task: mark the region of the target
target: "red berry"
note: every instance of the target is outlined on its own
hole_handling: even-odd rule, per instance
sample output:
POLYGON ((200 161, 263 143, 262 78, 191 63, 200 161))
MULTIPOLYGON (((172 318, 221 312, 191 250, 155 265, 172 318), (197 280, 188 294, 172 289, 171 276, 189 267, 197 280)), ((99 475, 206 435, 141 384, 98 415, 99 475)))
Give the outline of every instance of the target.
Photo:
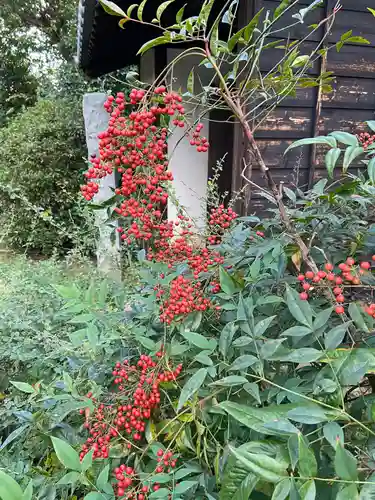
POLYGON ((336 313, 339 314, 343 314, 344 312, 344 307, 340 306, 337 306, 335 309, 336 313))
POLYGON ((308 300, 308 294, 305 292, 303 292, 299 294, 300 298, 300 299, 306 301, 304 300, 308 300))

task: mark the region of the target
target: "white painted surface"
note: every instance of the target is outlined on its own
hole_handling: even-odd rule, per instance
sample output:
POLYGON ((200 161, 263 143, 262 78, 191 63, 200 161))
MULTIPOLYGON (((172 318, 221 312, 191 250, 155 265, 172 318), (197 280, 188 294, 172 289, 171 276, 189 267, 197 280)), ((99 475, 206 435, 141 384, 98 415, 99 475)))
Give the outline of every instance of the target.
MULTIPOLYGON (((93 154, 98 154, 99 148, 98 134, 106 129, 108 125, 108 114, 103 106, 107 96, 103 93, 86 93, 83 98, 83 111, 85 126, 87 147, 89 156, 93 154)), ((111 234, 114 229, 105 223, 108 218, 106 209, 95 211, 95 219, 99 232, 99 238, 97 244, 97 261, 98 267, 103 273, 110 274, 119 274, 120 270, 119 237, 117 232, 114 243, 111 242, 111 234)), ((98 181, 100 187, 98 192, 92 201, 97 204, 102 203, 114 195, 112 189, 115 189, 115 175, 111 174, 98 181)))
MULTIPOLYGON (((169 148, 170 168, 175 179, 173 185, 176 198, 179 204, 183 206, 186 210, 187 215, 194 221, 198 232, 204 229, 206 223, 208 167, 208 153, 201 152, 197 152, 195 147, 190 144, 190 137, 185 137, 186 129, 176 127, 168 142, 169 148)), ((195 57, 188 57, 177 63, 173 71, 173 88, 176 92, 182 89, 182 93, 186 91, 186 85, 190 71, 195 64, 199 63, 199 59, 195 57)), ((168 217, 171 221, 176 219, 178 208, 174 203, 171 196, 168 206, 168 217)), ((182 51, 179 49, 168 49, 167 54, 167 62, 169 63, 182 51)), ((201 134, 209 139, 209 128, 207 120, 201 120, 204 126, 201 134)), ((195 110, 194 118, 199 119, 199 110, 195 110)), ((187 111, 193 111, 186 106, 185 106, 187 111)))

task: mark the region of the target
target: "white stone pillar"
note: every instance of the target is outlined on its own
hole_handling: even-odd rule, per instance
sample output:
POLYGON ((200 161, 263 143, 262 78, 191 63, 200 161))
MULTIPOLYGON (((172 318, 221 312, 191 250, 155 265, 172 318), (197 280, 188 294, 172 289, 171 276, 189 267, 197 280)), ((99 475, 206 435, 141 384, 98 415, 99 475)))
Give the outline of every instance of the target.
MULTIPOLYGON (((186 132, 186 128, 182 128, 176 127, 168 142, 169 160, 169 167, 173 174, 174 178, 173 186, 175 195, 179 205, 183 206, 186 210, 187 215, 194 221, 198 233, 204 230, 206 222, 207 198, 208 164, 208 153, 198 152, 194 146, 190 145, 190 139, 185 136, 186 132)), ((176 64, 173 69, 173 88, 176 92, 180 89, 185 92, 189 74, 193 66, 201 61, 195 57, 186 57, 176 64)), ((168 218, 175 221, 178 211, 178 207, 171 198, 168 205, 168 218)), ((167 49, 167 60, 169 64, 181 51, 181 49, 167 49)), ((201 133, 209 139, 209 125, 208 121, 203 119, 204 128, 201 133)), ((195 118, 199 119, 199 109, 195 111, 195 118)), ((184 104, 187 112, 192 111, 184 104)))
MULTIPOLYGON (((95 210, 95 220, 99 231, 99 235, 97 245, 97 263, 99 270, 106 274, 118 277, 120 276, 120 266, 119 237, 117 231, 113 237, 114 228, 108 225, 106 222, 108 218, 107 209, 95 210)), ((98 154, 99 150, 99 145, 98 134, 106 129, 108 125, 108 115, 103 106, 107 98, 106 94, 102 93, 86 93, 83 98, 83 111, 86 135, 86 139, 89 156, 93 154, 98 154)), ((115 174, 113 173, 98 181, 100 188, 92 201, 96 204, 100 204, 112 197, 115 186, 115 174)))

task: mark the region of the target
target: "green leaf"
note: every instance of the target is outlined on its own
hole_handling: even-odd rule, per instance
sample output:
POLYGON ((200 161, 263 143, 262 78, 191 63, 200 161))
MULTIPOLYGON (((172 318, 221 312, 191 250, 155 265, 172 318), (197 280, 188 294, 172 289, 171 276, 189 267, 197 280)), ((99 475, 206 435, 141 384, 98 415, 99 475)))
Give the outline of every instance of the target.
POLYGON ((337 440, 335 457, 334 462, 335 470, 337 474, 341 479, 349 481, 354 481, 358 480, 357 461, 353 455, 349 451, 344 448, 343 444, 337 440))
POLYGON ((370 129, 375 132, 375 121, 373 120, 365 122, 370 129))
POLYGON ((319 406, 315 405, 316 406, 309 405, 305 407, 301 405, 300 406, 291 410, 287 413, 287 417, 292 420, 298 422, 311 425, 320 423, 325 422, 329 419, 324 411, 319 406))
POLYGON ((346 150, 344 155, 343 166, 343 171, 346 172, 351 163, 360 155, 364 153, 364 149, 363 147, 349 146, 346 150))
POLYGON ((23 493, 22 498, 22 500, 32 500, 33 492, 33 482, 34 481, 30 480, 26 488, 23 493))
POLYGON ((375 9, 369 8, 370 7, 366 8, 374 15, 375 18, 375 9))
POLYGON ((243 33, 245 41, 249 42, 253 34, 255 29, 258 25, 259 20, 264 9, 264 7, 262 7, 255 15, 253 18, 244 29, 244 33, 243 33))
POLYGON ((325 163, 329 177, 333 179, 333 172, 337 162, 341 154, 341 149, 339 148, 334 148, 329 150, 326 154, 325 159, 325 163))
POLYGON ((236 385, 240 385, 248 382, 249 381, 245 378, 246 377, 233 375, 234 376, 229 376, 216 381, 209 385, 217 385, 227 387, 231 387, 236 385))
POLYGON ((322 357, 324 353, 323 352, 313 348, 303 348, 299 349, 292 350, 286 354, 280 354, 277 359, 273 358, 275 360, 298 363, 310 363, 316 361, 322 357))
POLYGON ((98 492, 89 492, 84 498, 84 500, 104 500, 103 498, 103 494, 98 492))
POLYGON ((297 147, 304 145, 319 144, 327 145, 331 147, 331 148, 335 148, 337 147, 337 143, 335 138, 334 137, 324 136, 317 136, 319 137, 301 139, 293 143, 285 150, 284 155, 291 149, 297 147))
POLYGON ((82 468, 78 453, 66 442, 56 437, 51 437, 54 449, 58 459, 66 468, 81 472, 82 468))
POLYGON ((162 15, 168 6, 176 0, 168 0, 160 4, 160 5, 157 10, 156 15, 157 20, 160 21, 162 15))
POLYGON ((163 499, 167 500, 169 498, 170 494, 170 490, 166 488, 162 488, 158 490, 151 493, 148 497, 148 499, 152 500, 155 499, 163 499))
POLYGON ((286 341, 285 337, 280 339, 276 339, 266 340, 262 346, 259 355, 260 359, 265 360, 278 359, 277 357, 281 351, 283 354, 285 351, 282 344, 286 341))
MULTIPOLYGON (((363 485, 359 496, 359 500, 374 500, 375 496, 375 474, 372 474, 368 479, 369 483, 364 485, 363 485), (368 484, 370 483, 374 483, 372 484, 368 484)), ((375 17, 375 12, 374 15, 375 17)))
POLYGON ((148 41, 142 45, 142 47, 138 50, 137 55, 141 55, 143 54, 152 48, 159 45, 163 45, 169 42, 171 37, 164 35, 149 41, 148 41))
POLYGON ((1 445, 0 447, 0 451, 2 450, 21 435, 22 435, 25 430, 30 427, 30 423, 27 423, 14 430, 14 431, 10 433, 1 445))
POLYGON ((258 360, 255 356, 251 355, 243 355, 239 357, 232 363, 232 364, 228 370, 231 371, 242 371, 253 365, 258 362, 258 360))
POLYGON ((180 9, 179 10, 176 15, 176 23, 180 24, 182 21, 185 9, 187 4, 186 4, 180 9))
POLYGON ((204 382, 207 375, 208 370, 205 368, 201 368, 187 381, 182 389, 179 400, 178 404, 177 411, 180 411, 185 404, 200 388, 204 382))
POLYGON ((351 318, 359 329, 367 333, 369 332, 368 326, 366 324, 360 308, 355 302, 351 302, 348 309, 349 314, 351 318))
POLYGON ((96 486, 97 486, 99 490, 103 491, 105 487, 105 486, 108 482, 109 478, 109 474, 110 466, 108 463, 103 469, 99 475, 96 482, 96 486))
POLYGON ((199 354, 194 357, 194 360, 206 366, 212 366, 213 364, 213 362, 211 358, 209 357, 210 351, 208 353, 204 352, 200 352, 199 354))
POLYGON ((151 338, 140 336, 138 336, 137 339, 138 342, 149 351, 155 351, 156 349, 156 345, 157 345, 151 338))
POLYGON ((242 36, 245 28, 242 28, 234 34, 228 41, 228 48, 231 53, 235 47, 242 36))
POLYGON ((285 500, 288 498, 290 490, 291 484, 289 479, 283 479, 282 481, 277 484, 274 490, 271 500, 285 500))
POLYGON ((303 337, 307 335, 311 335, 312 334, 312 330, 313 329, 302 326, 295 326, 290 328, 283 332, 282 333, 281 335, 285 336, 298 337, 303 337))
POLYGON ((229 451, 248 471, 253 473, 261 479, 274 483, 279 482, 283 477, 287 476, 287 472, 283 464, 280 463, 275 459, 264 454, 256 454, 248 452, 244 450, 236 449, 230 446, 228 447, 229 451))
POLYGON ((237 288, 233 279, 227 271, 222 267, 220 267, 219 271, 220 281, 220 285, 224 293, 231 296, 235 293, 237 288))
POLYGON ((138 5, 137 14, 137 18, 141 21, 143 21, 143 13, 145 6, 147 2, 147 0, 143 0, 139 6, 138 5))
POLYGON ((112 15, 114 15, 122 17, 126 17, 125 13, 118 5, 113 2, 109 0, 99 0, 104 10, 108 13, 112 15))
POLYGON ((316 486, 314 480, 311 480, 306 482, 301 486, 299 492, 301 500, 315 500, 316 498, 316 486))
POLYGON ((87 338, 90 346, 93 351, 96 351, 99 341, 99 331, 97 327, 93 323, 89 325, 88 324, 87 333, 87 338))
POLYGON ((31 394, 35 394, 37 392, 34 388, 34 387, 27 383, 15 381, 10 381, 11 384, 15 387, 21 391, 25 393, 31 394))
POLYGON ((345 41, 348 43, 352 43, 367 44, 367 46, 371 42, 363 37, 359 36, 354 36, 349 38, 345 41))
POLYGON ((313 325, 314 330, 317 330, 325 326, 329 319, 333 311, 333 307, 330 307, 326 309, 317 314, 317 315, 315 319, 313 325))
POLYGON ((195 68, 193 67, 189 74, 187 82, 187 90, 192 94, 194 94, 194 72, 195 68))
POLYGON ((233 455, 229 455, 225 468, 219 495, 219 500, 247 500, 258 482, 258 478, 254 474, 249 472, 233 455))
POLYGON ((335 450, 338 441, 344 444, 344 434, 342 428, 338 423, 334 422, 328 422, 323 428, 323 434, 325 438, 331 445, 335 450))
POLYGON ((292 2, 292 0, 282 0, 280 4, 275 10, 273 16, 273 20, 274 20, 281 16, 282 14, 288 7, 292 2))
POLYGON ((367 170, 370 182, 374 184, 375 184, 375 157, 371 158, 367 166, 367 170))
POLYGON ((138 6, 138 4, 131 4, 128 8, 126 13, 129 18, 131 17, 133 10, 137 8, 138 6))
POLYGON ((247 392, 254 397, 259 404, 261 404, 260 394, 259 385, 254 382, 252 383, 248 383, 243 386, 243 389, 247 392))
POLYGON ((341 344, 344 338, 348 328, 352 323, 351 321, 339 325, 325 333, 324 344, 326 349, 334 349, 341 344))
POLYGON ((181 332, 181 335, 190 343, 200 348, 201 349, 212 351, 216 349, 217 345, 217 341, 214 339, 208 339, 202 335, 197 333, 188 331, 183 331, 185 332, 181 332))
POLYGON ((18 484, 12 477, 0 470, 0 498, 3 500, 22 500, 23 494, 21 487, 18 484))
POLYGON ((358 493, 357 488, 355 484, 351 484, 353 485, 343 486, 342 488, 338 493, 335 500, 356 500, 358 497, 358 493))
POLYGON ((57 483, 57 485, 67 485, 76 483, 80 478, 80 473, 75 471, 71 471, 61 478, 57 483))
POLYGON ((305 477, 313 477, 317 475, 317 462, 313 451, 309 447, 303 435, 301 434, 298 435, 299 449, 299 455, 298 468, 301 475, 305 477))
POLYGON ((224 358, 225 359, 227 355, 229 349, 232 343, 233 338, 238 329, 238 326, 233 323, 227 323, 224 327, 220 335, 219 344, 219 350, 224 358))
POLYGON ((197 485, 198 484, 197 481, 182 481, 182 482, 178 484, 175 486, 173 491, 174 495, 181 495, 185 493, 192 488, 192 487, 197 485))
POLYGON ((85 456, 82 461, 81 464, 82 472, 85 472, 92 467, 93 459, 93 454, 94 450, 90 450, 85 456))
POLYGON ((271 316, 269 317, 264 319, 260 321, 255 325, 254 330, 254 335, 255 337, 259 337, 263 335, 269 327, 273 321, 276 316, 271 316))
POLYGON ((219 32, 219 25, 220 19, 217 19, 212 28, 210 39, 210 49, 212 56, 216 56, 218 52, 219 32))
POLYGON ((308 301, 302 301, 300 298, 298 293, 293 289, 287 286, 286 291, 286 301, 290 312, 297 321, 308 327, 312 328, 312 311, 308 301))
POLYGON ((340 131, 335 131, 328 134, 328 135, 333 137, 339 142, 349 146, 355 146, 353 147, 359 146, 358 138, 354 135, 346 132, 340 131))

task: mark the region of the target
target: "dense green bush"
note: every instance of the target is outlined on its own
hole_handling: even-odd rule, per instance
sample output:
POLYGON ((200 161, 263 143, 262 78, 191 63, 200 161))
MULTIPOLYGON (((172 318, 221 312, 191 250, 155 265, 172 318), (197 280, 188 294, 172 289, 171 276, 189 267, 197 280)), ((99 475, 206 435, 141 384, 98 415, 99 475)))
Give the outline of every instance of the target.
POLYGON ((93 242, 93 227, 90 219, 81 204, 79 196, 79 187, 85 167, 85 162, 83 158, 86 154, 83 121, 79 100, 56 99, 44 99, 39 101, 0 130, 0 214, 2 236, 6 243, 14 248, 29 251, 35 251, 47 255, 54 251, 63 252, 79 245, 84 251, 91 250, 93 242))

